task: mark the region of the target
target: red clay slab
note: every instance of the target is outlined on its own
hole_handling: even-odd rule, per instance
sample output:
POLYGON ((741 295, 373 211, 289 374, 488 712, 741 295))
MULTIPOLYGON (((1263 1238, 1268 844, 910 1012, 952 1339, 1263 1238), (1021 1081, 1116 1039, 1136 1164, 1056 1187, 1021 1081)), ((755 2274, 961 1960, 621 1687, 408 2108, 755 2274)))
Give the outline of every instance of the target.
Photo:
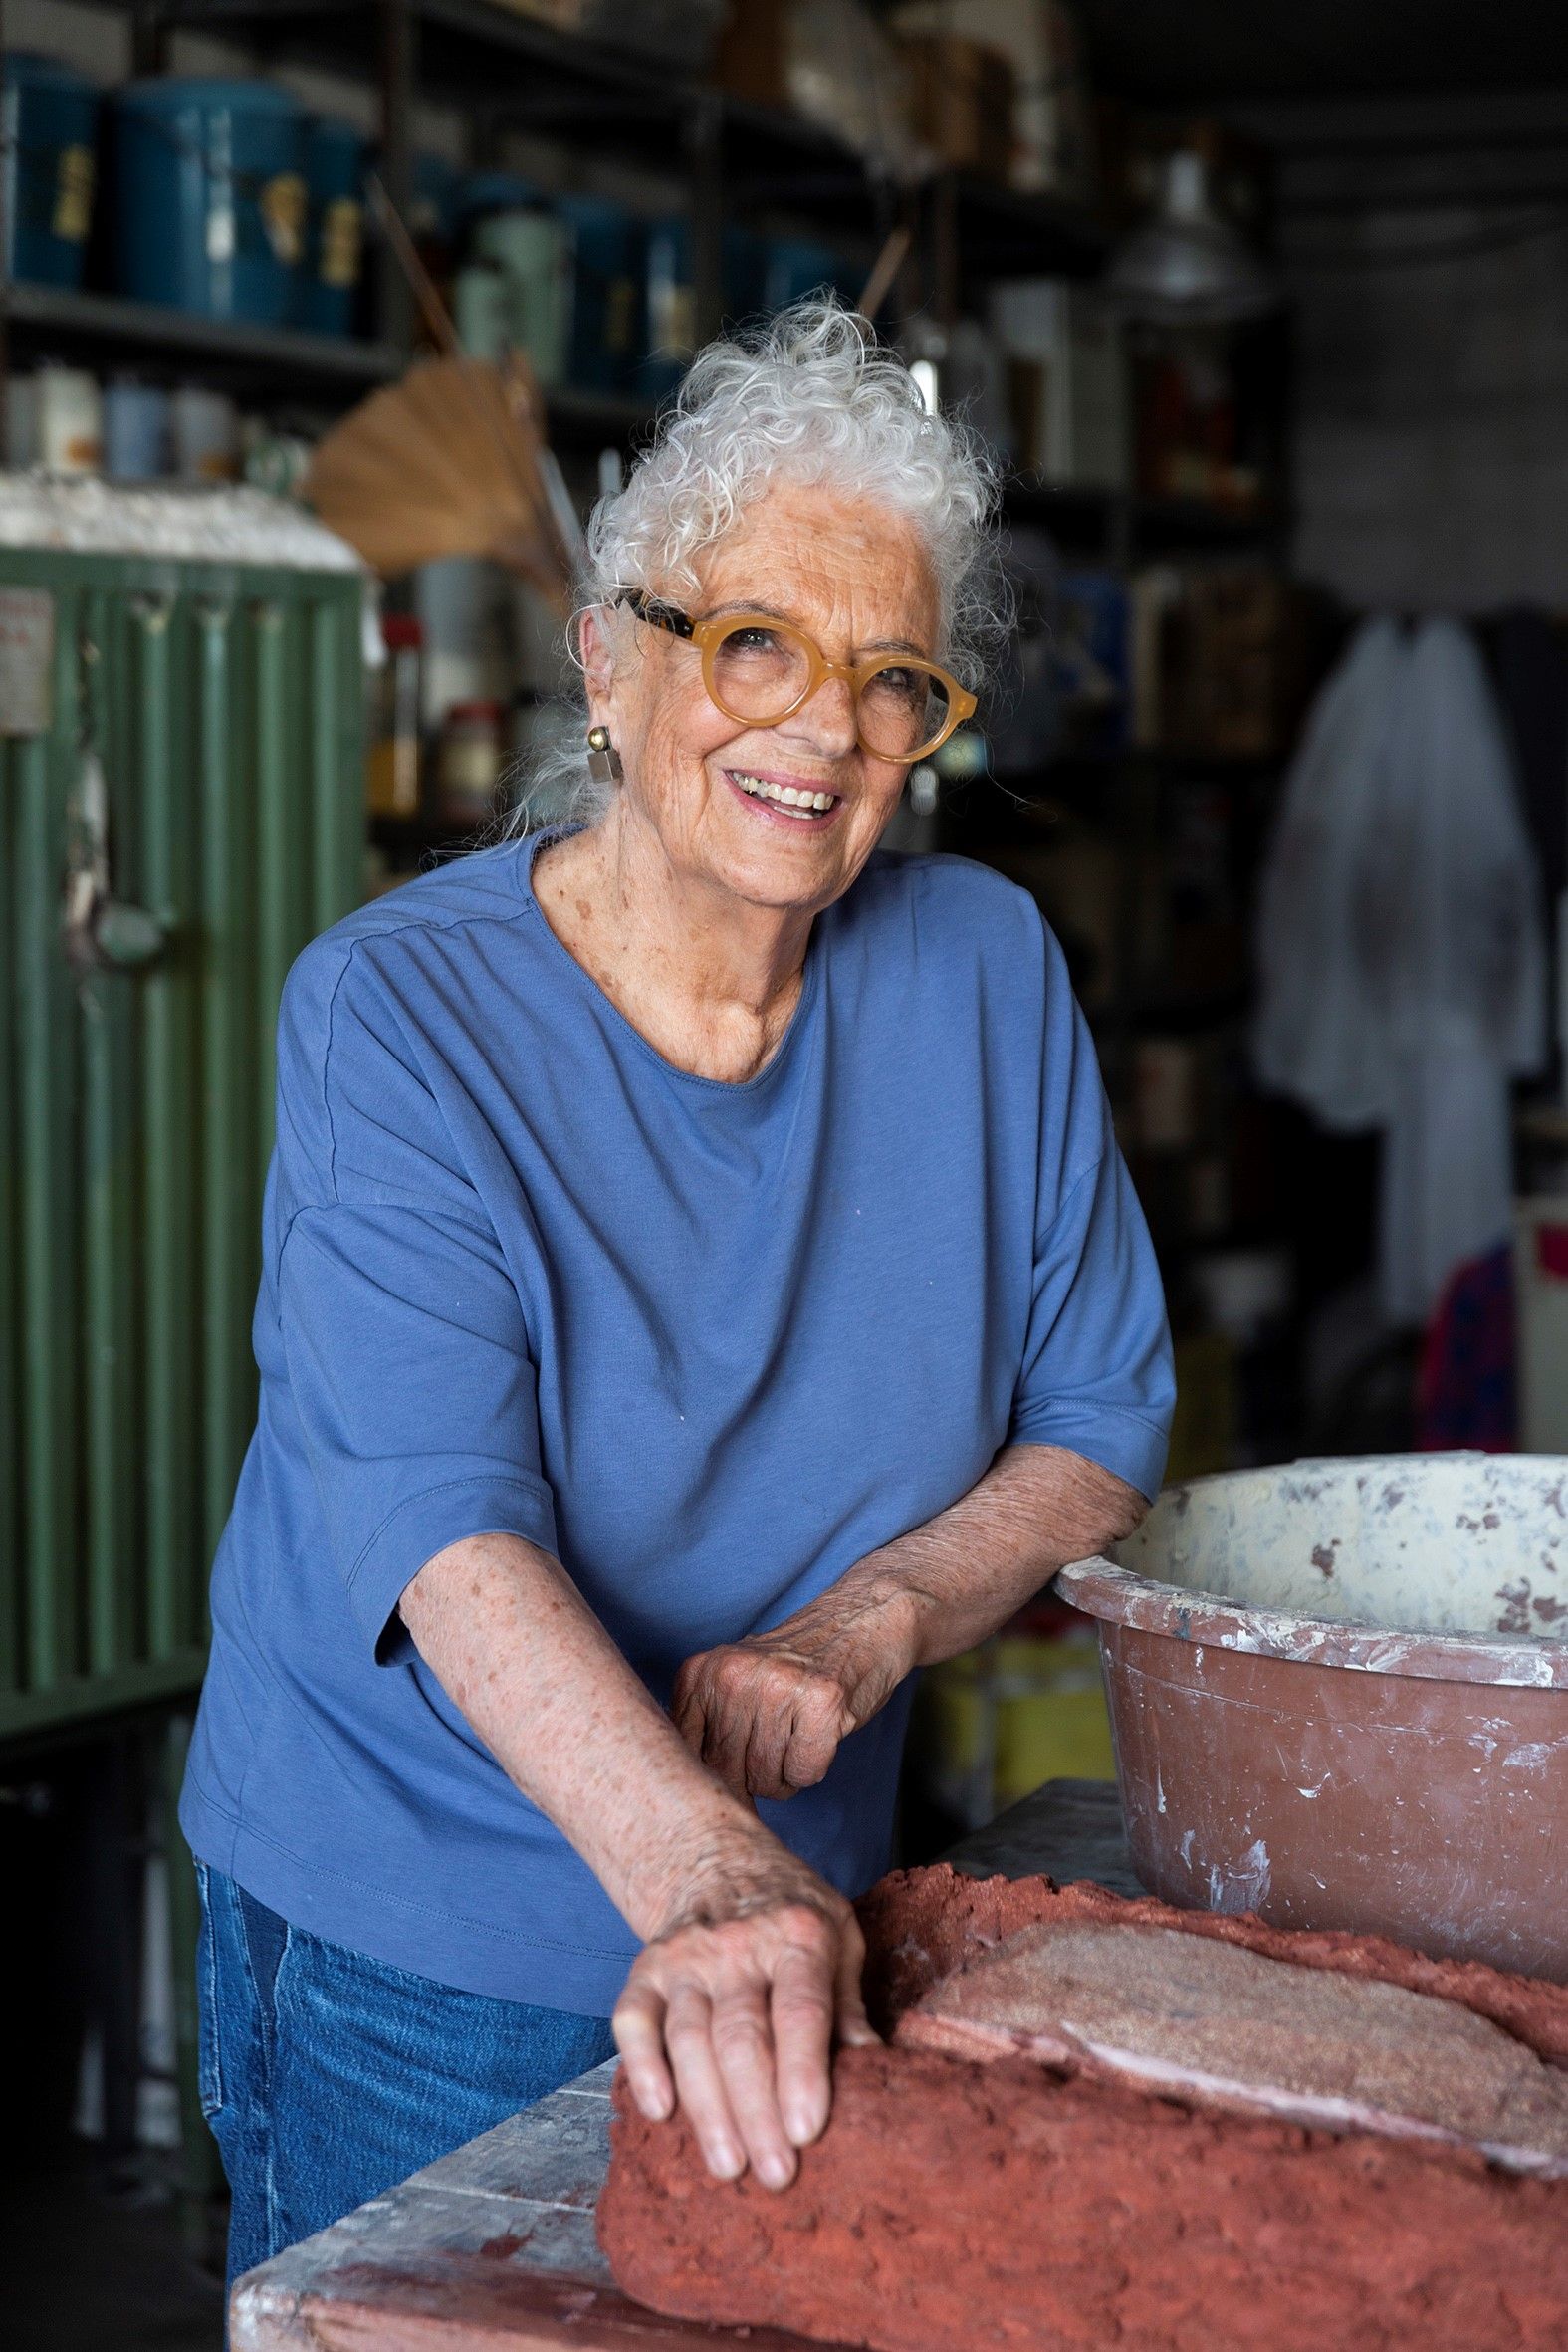
MULTIPOLYGON (((646 2124, 617 2085, 610 2174, 598 2210, 598 2233, 620 2287, 663 2312, 692 2319, 777 2327, 887 2352, 950 2352, 957 2345, 1034 2352, 1113 2345, 1126 2352, 1563 2352, 1568 2343, 1568 2183, 1504 2173, 1470 2149, 1202 2109, 1111 2081, 1065 2076, 1032 2059, 1005 2057, 990 2063, 897 2046, 840 2053, 831 2123, 785 2194, 709 2179, 685 2123, 646 2124)), ((885 2029, 942 1978, 1023 1929, 1059 1921, 1140 1924, 1443 1998, 1503 2026, 1542 2058, 1568 2059, 1568 1992, 1469 1964, 1437 1963, 1370 1938, 1296 1934, 1038 1881, 974 1882, 941 1869, 884 1880, 860 1908, 870 1947, 868 1995, 885 2029)))

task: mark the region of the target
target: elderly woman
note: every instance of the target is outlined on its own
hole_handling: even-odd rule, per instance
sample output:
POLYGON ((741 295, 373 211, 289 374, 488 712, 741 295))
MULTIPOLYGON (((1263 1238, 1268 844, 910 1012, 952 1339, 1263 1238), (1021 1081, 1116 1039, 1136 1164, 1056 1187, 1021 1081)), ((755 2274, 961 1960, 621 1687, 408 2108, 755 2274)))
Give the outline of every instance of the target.
POLYGON ((991 494, 983 463, 853 316, 815 303, 700 356, 658 441, 594 518, 578 644, 593 787, 586 823, 495 846, 385 897, 314 943, 289 978, 279 1028, 278 1133, 257 1316, 260 1417, 214 1573, 213 1648, 182 1811, 201 1876, 204 2096, 232 2185, 235 2270, 303 2235, 619 2047, 633 2097, 651 2118, 687 2112, 712 2172, 784 2186, 829 2112, 831 2042, 867 2040, 852 1898, 885 1868, 912 1671, 988 1636, 1057 1569, 1131 1529, 1160 1480, 1173 1387, 1160 1284, 1060 953, 1028 895, 972 862, 877 853, 910 768, 966 717, 991 494))

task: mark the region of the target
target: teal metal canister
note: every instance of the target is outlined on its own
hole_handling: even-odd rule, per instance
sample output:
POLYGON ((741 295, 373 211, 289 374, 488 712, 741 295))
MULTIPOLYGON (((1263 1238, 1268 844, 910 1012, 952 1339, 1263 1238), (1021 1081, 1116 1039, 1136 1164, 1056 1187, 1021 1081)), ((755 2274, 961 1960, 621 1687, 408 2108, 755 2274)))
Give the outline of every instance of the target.
POLYGON ((307 114, 284 90, 260 81, 168 78, 126 85, 113 100, 114 263, 118 288, 128 296, 209 317, 280 326, 292 319, 303 260, 307 204, 307 114))
POLYGON ((695 350, 696 302, 690 225, 684 215, 672 215, 648 223, 646 235, 646 349, 634 370, 634 383, 641 396, 657 400, 673 392, 683 379, 695 350))
POLYGON ((568 330, 567 239, 563 226, 543 204, 489 215, 473 226, 473 246, 477 265, 499 270, 504 282, 504 313, 507 342, 526 353, 542 386, 557 387, 565 377, 568 330))
POLYGON ((646 291, 642 225, 625 206, 605 198, 567 194, 555 199, 554 208, 566 233, 570 262, 567 378, 575 387, 606 392, 630 391, 637 357, 643 347, 646 291))
POLYGON ((89 79, 61 61, 27 52, 5 52, 0 73, 0 212, 5 230, 3 261, 5 274, 26 281, 71 288, 81 286, 94 199, 100 93, 89 79))
POLYGON ((364 184, 368 141, 354 125, 334 118, 318 117, 311 119, 306 137, 308 204, 304 265, 299 282, 298 323, 317 332, 344 336, 354 333, 363 269, 364 184))

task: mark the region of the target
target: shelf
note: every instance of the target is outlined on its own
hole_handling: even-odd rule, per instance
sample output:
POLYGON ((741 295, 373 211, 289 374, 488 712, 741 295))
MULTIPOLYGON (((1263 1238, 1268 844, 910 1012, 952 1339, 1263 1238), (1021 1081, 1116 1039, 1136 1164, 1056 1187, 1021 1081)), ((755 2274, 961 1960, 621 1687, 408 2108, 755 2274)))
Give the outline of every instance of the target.
POLYGON ((1108 554, 1113 547, 1134 559, 1194 548, 1261 547, 1279 539, 1285 522, 1277 506, 1238 511, 1196 498, 1159 497, 1085 485, 1047 483, 1035 477, 1013 476, 1004 484, 1004 509, 1015 521, 1035 524, 1075 543, 1096 537, 1108 554))
POLYGON ((282 328, 216 320, 114 296, 15 282, 0 286, 0 312, 14 341, 25 337, 35 350, 75 356, 117 352, 171 363, 199 361, 252 381, 263 378, 356 393, 397 376, 404 362, 391 347, 282 328))
POLYGON ((1280 537, 1286 521, 1278 507, 1263 505, 1248 509, 1226 507, 1198 497, 1140 496, 1134 503, 1135 528, 1141 553, 1156 543, 1178 546, 1252 544, 1280 537))
MULTIPOLYGON (((588 40, 559 30, 492 0, 408 0, 408 14, 417 33, 416 85, 422 98, 478 102, 490 113, 547 135, 590 128, 663 127, 667 153, 669 127, 700 96, 700 86, 657 54, 588 40)), ((382 11, 376 0, 155 0, 161 25, 196 30, 244 44, 269 65, 286 59, 369 82, 377 78, 381 66, 382 11)), ((105 0, 127 12, 145 0, 105 0)))
POLYGON ((629 397, 560 386, 545 395, 551 442, 555 446, 600 447, 638 441, 650 431, 659 410, 629 397))
MULTIPOLYGON (((337 403, 348 402, 402 374, 406 361, 392 347, 235 322, 216 321, 127 299, 16 282, 0 287, 0 311, 15 346, 25 342, 34 357, 57 355, 105 363, 119 355, 171 369, 193 364, 207 376, 222 376, 251 389, 332 391, 337 403)), ((560 448, 622 445, 650 426, 656 411, 643 401, 562 386, 546 395, 552 441, 560 448)))
MULTIPOLYGON (((508 125, 546 140, 613 139, 618 157, 685 179, 700 145, 716 151, 727 203, 748 210, 775 208, 839 237, 881 236, 900 217, 905 195, 833 132, 789 111, 742 102, 672 66, 667 58, 556 31, 493 0, 407 0, 417 35, 416 83, 421 97, 469 105, 491 125, 508 125)), ((950 192, 966 270, 975 279, 1018 273, 1084 276, 1099 270, 1109 246, 1106 232, 1084 206, 1066 199, 1008 188, 974 174, 957 173, 932 182, 950 192)), ((265 65, 288 59, 368 81, 376 79, 382 52, 377 10, 363 0, 156 0, 157 21, 244 41, 265 65)), ((125 12, 146 0, 104 0, 125 12)))
POLYGON ((1206 752, 1164 745, 1125 744, 1109 747, 1061 747, 1032 770, 1010 773, 999 780, 1008 789, 1020 789, 1031 783, 1050 791, 1069 781, 1102 782, 1132 770, 1239 782, 1270 779, 1284 767, 1290 755, 1287 747, 1264 753, 1206 752))
MULTIPOLYGON (((718 96, 723 178, 726 194, 755 209, 774 207, 812 220, 826 233, 882 236, 901 215, 905 192, 877 173, 867 159, 823 127, 789 112, 718 96)), ((1100 270, 1108 249, 1107 235, 1087 208, 1062 198, 1013 190, 973 174, 953 172, 920 184, 925 193, 951 188, 957 238, 970 280, 1021 273, 1084 277, 1100 270)))
POLYGON ((1082 278, 1097 276, 1108 258, 1112 241, 1103 224, 1083 205, 1067 198, 1013 189, 969 175, 958 174, 955 181, 959 236, 969 270, 985 276, 1053 275, 1082 278))

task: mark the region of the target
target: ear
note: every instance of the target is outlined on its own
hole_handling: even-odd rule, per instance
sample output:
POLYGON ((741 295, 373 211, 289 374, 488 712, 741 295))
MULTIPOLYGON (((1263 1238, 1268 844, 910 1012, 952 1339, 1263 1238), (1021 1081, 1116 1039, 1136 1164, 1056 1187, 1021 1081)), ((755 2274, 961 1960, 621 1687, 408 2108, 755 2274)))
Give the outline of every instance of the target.
POLYGON ((578 655, 582 671, 590 710, 596 713, 609 703, 613 679, 613 662, 606 613, 602 607, 592 606, 582 612, 578 622, 578 655))

